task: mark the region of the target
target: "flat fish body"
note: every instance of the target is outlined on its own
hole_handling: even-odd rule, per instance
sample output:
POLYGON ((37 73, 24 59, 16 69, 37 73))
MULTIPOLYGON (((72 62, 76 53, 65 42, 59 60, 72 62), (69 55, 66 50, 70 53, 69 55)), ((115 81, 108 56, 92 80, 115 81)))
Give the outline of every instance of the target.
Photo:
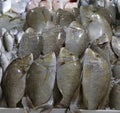
POLYGON ((3 41, 5 43, 3 43, 6 50, 8 51, 12 51, 14 43, 14 38, 9 32, 5 32, 4 34, 3 41))
POLYGON ((57 105, 62 105, 64 107, 69 107, 73 96, 74 94, 74 93, 78 87, 78 86, 80 82, 81 69, 81 65, 79 60, 78 57, 73 54, 69 54, 71 53, 65 48, 61 48, 59 56, 58 64, 57 73, 57 80, 58 88, 60 91, 63 97, 59 104, 57 105))
POLYGON ((44 29, 42 34, 43 40, 43 54, 48 54, 50 52, 55 52, 56 55, 58 55, 61 47, 62 47, 65 41, 65 38, 66 34, 63 28, 59 26, 56 26, 52 27, 52 25, 48 25, 50 26, 48 27, 45 29, 44 29))
POLYGON ((41 33, 43 28, 45 27, 46 22, 51 20, 51 15, 49 11, 44 7, 36 7, 36 8, 29 10, 26 16, 25 30, 26 29, 29 27, 33 28, 36 32, 40 32, 41 33))
POLYGON ((3 76, 2 80, 2 84, 3 94, 6 100, 8 107, 16 107, 17 103, 20 101, 24 94, 25 89, 26 75, 27 71, 29 68, 33 60, 33 55, 31 54, 26 56, 25 56, 22 58, 18 58, 12 61, 11 63, 6 70, 3 76))
POLYGON ((83 64, 83 77, 82 82, 83 96, 83 100, 85 105, 87 109, 93 109, 91 110, 99 109, 103 109, 105 107, 106 101, 108 95, 110 84, 110 80, 111 72, 109 64, 105 59, 98 54, 94 52, 94 51, 89 48, 87 48, 85 52, 85 54, 83 64))
POLYGON ((83 26, 78 23, 80 22, 74 21, 68 26, 70 27, 66 28, 66 36, 65 47, 72 53, 78 55, 78 56, 83 54, 88 45, 89 41, 89 39, 86 31, 83 26))
MULTIPOLYGON (((55 81, 56 67, 56 58, 55 53, 49 52, 51 53, 44 55, 46 56, 39 57, 33 62, 29 70, 27 75, 26 86, 26 93, 32 102, 32 104, 36 107, 40 106, 47 103, 48 103, 48 105, 50 100, 52 96, 53 92, 54 85, 55 81)), ((54 104, 52 103, 50 103, 50 104, 54 104)))
POLYGON ((41 53, 42 49, 42 37, 38 35, 34 32, 27 32, 29 33, 24 33, 20 42, 19 45, 17 55, 18 53, 18 57, 22 57, 28 54, 32 53, 34 57, 35 60, 41 53))
POLYGON ((90 25, 89 23, 87 30, 88 28, 88 35, 90 39, 91 42, 95 40, 96 39, 97 39, 104 34, 105 34, 110 42, 112 39, 112 30, 110 25, 106 19, 101 15, 96 13, 93 13, 90 17, 92 21, 91 23, 90 21, 90 25), (94 29, 95 28, 97 29, 94 29))

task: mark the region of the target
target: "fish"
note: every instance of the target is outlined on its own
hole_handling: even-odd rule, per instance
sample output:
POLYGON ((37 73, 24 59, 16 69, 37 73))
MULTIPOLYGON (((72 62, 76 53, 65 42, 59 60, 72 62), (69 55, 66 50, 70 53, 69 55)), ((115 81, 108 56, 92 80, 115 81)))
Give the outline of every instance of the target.
POLYGON ((42 36, 41 36, 38 34, 37 34, 33 31, 28 28, 24 34, 22 35, 22 39, 20 41, 19 46, 17 52, 18 57, 22 57, 28 54, 33 53, 33 56, 35 60, 40 55, 42 51, 42 46, 43 48, 42 43, 42 36))
POLYGON ((89 43, 89 40, 87 32, 83 26, 78 22, 77 21, 73 21, 68 27, 65 31, 66 31, 66 36, 65 45, 66 49, 67 49, 72 53, 77 55, 80 56, 83 54, 89 43))
POLYGON ((47 22, 47 24, 45 28, 42 33, 43 41, 42 40, 43 46, 43 54, 48 54, 50 52, 55 52, 56 56, 58 56, 60 49, 63 45, 65 42, 65 38, 66 34, 63 28, 57 25, 56 25, 52 22, 47 22))
POLYGON ((6 51, 10 52, 8 51, 12 51, 15 39, 14 36, 12 36, 8 31, 4 33, 3 39, 3 43, 6 50, 6 51))
POLYGON ((62 48, 61 49, 59 55, 57 67, 57 82, 58 88, 62 95, 62 99, 60 101, 56 106, 64 108, 69 108, 73 97, 74 95, 74 93, 77 89, 79 87, 81 74, 82 66, 79 59, 77 58, 79 57, 73 54, 68 50, 64 47, 62 48))
POLYGON ((88 35, 90 39, 91 43, 93 41, 104 34, 106 34, 109 41, 109 43, 112 39, 112 30, 110 25, 106 19, 101 15, 100 15, 95 12, 90 16, 91 21, 92 20, 88 26, 87 30, 88 28, 88 35), (97 29, 94 29, 95 28, 97 29))
POLYGON ((37 32, 41 33, 43 28, 45 27, 47 21, 51 21, 51 14, 47 8, 43 7, 36 7, 36 8, 29 10, 26 15, 26 21, 24 27, 25 30, 30 27, 32 28, 37 32))
POLYGON ((93 49, 87 48, 84 55, 83 68, 82 75, 83 73, 82 83, 83 97, 83 101, 86 108, 86 109, 90 110, 103 109, 105 108, 106 102, 107 101, 110 87, 111 70, 111 69, 108 62, 102 57, 97 53, 92 50, 93 49))
POLYGON ((13 108, 17 107, 17 105, 22 98, 24 94, 25 90, 26 76, 28 70, 33 61, 33 55, 31 54, 25 56, 24 57, 18 58, 17 58, 11 62, 5 71, 4 75, 3 73, 2 83, 1 81, 1 86, 3 90, 3 98, 5 98, 8 107, 13 108))
POLYGON ((55 81, 56 71, 56 56, 54 52, 51 52, 43 56, 41 56, 34 60, 29 70, 28 70, 26 82, 26 91, 25 91, 27 96, 29 97, 33 105, 33 109, 44 108, 48 107, 53 106, 53 90, 55 81))

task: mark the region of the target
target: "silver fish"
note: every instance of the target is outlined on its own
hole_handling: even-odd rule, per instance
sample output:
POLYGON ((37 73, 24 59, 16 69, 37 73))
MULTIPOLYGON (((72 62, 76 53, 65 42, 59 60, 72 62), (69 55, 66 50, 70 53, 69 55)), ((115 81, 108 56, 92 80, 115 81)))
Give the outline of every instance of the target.
POLYGON ((42 48, 42 37, 37 34, 33 31, 29 31, 29 30, 25 32, 22 36, 22 38, 19 44, 18 51, 17 50, 18 57, 23 57, 23 56, 28 54, 33 53, 34 59, 35 59, 41 54, 42 48))
POLYGON ((6 33, 5 31, 3 38, 3 42, 4 46, 7 51, 12 51, 14 43, 14 36, 13 36, 7 31, 6 33))
POLYGON ((4 97, 7 102, 8 107, 16 107, 18 102, 21 100, 24 94, 25 89, 26 75, 27 72, 33 60, 33 55, 31 54, 26 56, 25 56, 21 58, 18 58, 13 61, 12 62, 8 67, 5 72, 3 76, 2 82, 2 86, 4 97))
POLYGON ((67 48, 70 52, 79 56, 80 55, 81 56, 87 47, 89 42, 89 38, 88 37, 87 32, 82 25, 78 24, 80 23, 76 21, 73 21, 68 27, 65 31, 66 31, 66 37, 65 44, 66 50, 67 48))
POLYGON ((76 90, 79 86, 80 81, 81 71, 82 67, 80 62, 77 56, 73 54, 69 53, 71 52, 69 51, 65 48, 61 48, 59 55, 58 63, 57 74, 57 82, 58 88, 60 91, 63 97, 60 101, 58 105, 59 106, 67 108, 70 107, 70 104, 73 96, 76 90))
POLYGON ((49 11, 47 11, 49 10, 44 7, 39 7, 41 8, 38 7, 33 9, 32 9, 27 12, 26 18, 25 29, 29 27, 33 28, 34 30, 41 33, 43 28, 45 27, 46 23, 46 22, 51 20, 51 15, 49 11))
POLYGON ((89 48, 87 48, 85 52, 85 54, 83 64, 83 77, 82 81, 83 95, 83 100, 85 105, 87 109, 95 110, 96 109, 101 109, 105 108, 107 97, 108 99, 108 95, 110 84, 110 82, 111 70, 108 62, 98 54, 89 48))
POLYGON ((47 54, 52 51, 53 53, 54 51, 56 55, 58 55, 61 47, 62 47, 65 41, 65 34, 66 36, 64 29, 62 27, 55 25, 52 23, 48 23, 46 28, 44 29, 42 34, 43 40, 43 54, 47 54))
POLYGON ((91 22, 90 23, 88 26, 88 35, 90 39, 91 42, 98 38, 104 34, 106 34, 109 41, 112 39, 112 30, 110 25, 104 17, 96 13, 93 13, 90 17, 91 22), (94 29, 95 28, 97 29, 94 29))
POLYGON ((44 107, 45 107, 44 104, 46 104, 48 106, 52 106, 53 104, 53 100, 52 98, 53 94, 53 90, 55 81, 56 67, 56 58, 55 53, 49 52, 51 53, 44 55, 46 56, 41 56, 36 59, 32 64, 29 70, 27 75, 26 86, 26 92, 27 96, 31 99, 32 103, 35 108, 44 107))

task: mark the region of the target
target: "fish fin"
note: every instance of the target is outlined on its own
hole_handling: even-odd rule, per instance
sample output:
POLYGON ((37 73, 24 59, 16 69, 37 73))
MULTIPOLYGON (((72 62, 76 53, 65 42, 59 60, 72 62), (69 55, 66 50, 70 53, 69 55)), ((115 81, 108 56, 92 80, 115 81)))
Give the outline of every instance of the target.
POLYGON ((37 109, 43 108, 42 111, 49 110, 47 109, 52 109, 53 107, 53 95, 51 95, 49 99, 47 99, 49 100, 44 103, 38 106, 33 108, 35 110, 39 110, 37 109))
POLYGON ((34 106, 31 101, 29 97, 27 96, 22 98, 22 103, 24 110, 28 113, 31 111, 30 108, 34 108, 34 106))

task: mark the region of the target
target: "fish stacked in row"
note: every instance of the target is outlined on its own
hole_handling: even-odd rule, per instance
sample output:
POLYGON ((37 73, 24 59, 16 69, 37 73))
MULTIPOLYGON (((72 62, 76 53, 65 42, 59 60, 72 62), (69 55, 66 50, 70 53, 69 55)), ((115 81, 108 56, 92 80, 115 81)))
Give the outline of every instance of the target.
POLYGON ((24 21, 24 26, 19 28, 16 26, 12 29, 1 29, 1 33, 0 50, 1 51, 0 62, 1 70, 0 68, 1 76, 1 98, 0 105, 8 107, 19 107, 23 106, 28 112, 30 108, 34 109, 43 108, 42 111, 47 109, 48 111, 54 108, 70 108, 76 111, 76 108, 93 109, 104 109, 108 107, 116 109, 120 109, 120 103, 119 99, 120 95, 119 87, 120 89, 119 66, 119 29, 114 28, 113 21, 110 16, 108 10, 98 7, 97 8, 92 5, 82 6, 79 8, 73 8, 71 12, 61 9, 56 10, 58 11, 52 12, 44 7, 39 7, 31 9, 28 11, 24 21))

